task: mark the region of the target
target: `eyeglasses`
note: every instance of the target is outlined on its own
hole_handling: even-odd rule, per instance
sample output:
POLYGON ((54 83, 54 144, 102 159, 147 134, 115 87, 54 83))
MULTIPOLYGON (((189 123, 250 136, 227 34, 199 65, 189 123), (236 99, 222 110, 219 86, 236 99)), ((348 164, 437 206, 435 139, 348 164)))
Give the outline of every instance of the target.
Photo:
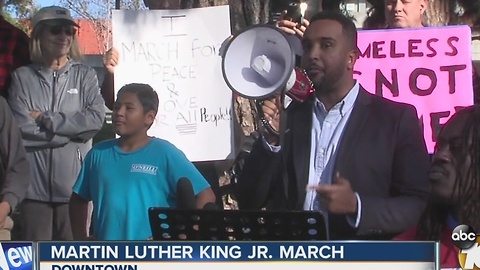
POLYGON ((72 36, 76 35, 77 29, 71 26, 50 26, 50 28, 49 29, 51 34, 57 36, 55 35, 59 35, 62 33, 63 33, 67 36, 72 36))

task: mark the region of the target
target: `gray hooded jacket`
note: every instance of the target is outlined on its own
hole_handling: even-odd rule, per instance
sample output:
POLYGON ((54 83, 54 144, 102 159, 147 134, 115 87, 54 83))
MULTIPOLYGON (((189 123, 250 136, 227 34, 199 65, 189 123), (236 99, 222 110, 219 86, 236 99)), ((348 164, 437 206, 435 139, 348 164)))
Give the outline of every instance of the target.
POLYGON ((96 72, 91 68, 79 62, 69 61, 64 67, 57 71, 34 64, 18 68, 12 74, 12 79, 9 91, 9 104, 22 132, 23 142, 26 148, 32 174, 32 180, 25 198, 39 201, 67 203, 72 193, 72 188, 80 171, 84 156, 91 149, 92 139, 101 128, 104 122, 105 114, 104 101, 100 93, 96 72), (43 112, 36 120, 29 115, 33 111, 43 112))

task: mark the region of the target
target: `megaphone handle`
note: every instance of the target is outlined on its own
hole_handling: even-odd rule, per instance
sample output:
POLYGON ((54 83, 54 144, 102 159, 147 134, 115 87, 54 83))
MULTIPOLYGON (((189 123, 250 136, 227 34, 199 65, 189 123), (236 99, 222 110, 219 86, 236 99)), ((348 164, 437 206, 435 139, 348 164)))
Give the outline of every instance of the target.
POLYGON ((265 117, 262 106, 263 105, 263 101, 255 101, 256 108, 259 115, 262 126, 272 135, 278 137, 279 146, 283 146, 284 142, 285 133, 287 122, 288 117, 287 116, 287 111, 284 105, 285 100, 287 96, 287 91, 285 88, 280 95, 280 106, 278 109, 280 110, 279 129, 278 131, 273 128, 265 117))
POLYGON ((263 105, 263 101, 257 101, 259 100, 255 101, 255 102, 261 123, 261 124, 271 135, 276 136, 280 136, 279 131, 275 130, 270 124, 269 122, 265 117, 262 106, 263 105))

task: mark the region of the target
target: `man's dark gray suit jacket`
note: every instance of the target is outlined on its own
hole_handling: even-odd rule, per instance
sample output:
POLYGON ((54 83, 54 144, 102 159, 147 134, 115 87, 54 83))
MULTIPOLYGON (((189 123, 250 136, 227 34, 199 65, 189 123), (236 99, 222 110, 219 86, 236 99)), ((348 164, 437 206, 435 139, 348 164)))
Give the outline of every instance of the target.
MULTIPOLYGON (((358 228, 353 228, 348 222, 345 215, 329 214, 330 239, 389 239, 415 225, 424 209, 429 191, 428 175, 429 159, 415 108, 410 105, 397 103, 369 93, 361 87, 352 112, 343 132, 343 136, 337 150, 335 168, 344 178, 348 179, 353 190, 358 193, 361 199, 361 218, 358 228)), ((264 147, 260 137, 255 143, 250 154, 245 161, 244 167, 238 180, 235 191, 240 210, 264 209, 269 210, 302 210, 305 198, 310 161, 313 99, 302 103, 293 103, 287 110, 288 117, 284 144, 280 153, 273 153, 264 147)))

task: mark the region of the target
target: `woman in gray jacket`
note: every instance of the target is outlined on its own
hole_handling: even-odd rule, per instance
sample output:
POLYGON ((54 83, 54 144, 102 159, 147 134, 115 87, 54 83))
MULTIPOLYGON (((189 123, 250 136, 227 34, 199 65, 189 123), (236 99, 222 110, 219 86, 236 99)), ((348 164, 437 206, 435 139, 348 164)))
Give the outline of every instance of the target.
POLYGON ((32 20, 32 33, 30 51, 33 64, 19 68, 13 72, 11 85, 9 91, 9 104, 20 127, 31 167, 32 179, 25 199, 20 208, 24 240, 72 240, 72 235, 68 211, 68 202, 84 157, 91 147, 93 137, 102 127, 105 115, 104 101, 100 93, 96 72, 91 68, 79 62, 80 54, 77 43, 76 30, 78 26, 72 18, 69 11, 60 7, 53 6, 43 8, 36 13, 32 20))

